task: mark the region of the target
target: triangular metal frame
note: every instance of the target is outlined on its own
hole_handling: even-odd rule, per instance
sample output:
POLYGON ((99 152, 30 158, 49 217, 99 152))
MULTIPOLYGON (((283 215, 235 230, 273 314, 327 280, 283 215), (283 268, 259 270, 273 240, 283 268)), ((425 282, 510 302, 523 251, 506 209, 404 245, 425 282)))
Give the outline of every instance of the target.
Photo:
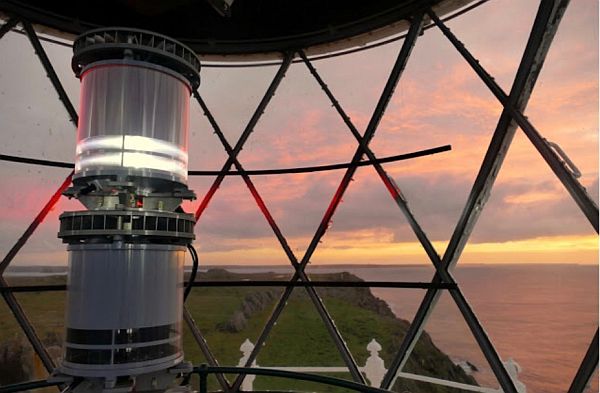
MULTIPOLYGON (((515 387, 492 344, 450 272, 458 261, 471 232, 487 200, 517 127, 521 128, 582 210, 598 234, 598 208, 573 175, 523 113, 567 4, 569 0, 542 0, 510 94, 506 94, 466 48, 431 10, 425 10, 414 16, 395 64, 365 132, 362 136, 302 50, 285 53, 283 62, 237 142, 232 148, 199 93, 194 90, 193 95, 204 112, 228 155, 220 173, 196 210, 196 218, 200 219, 230 168, 235 166, 295 270, 291 283, 303 281, 308 294, 355 381, 365 385, 365 380, 344 340, 315 289, 304 271, 327 228, 362 158, 366 155, 410 225, 436 270, 435 276, 381 385, 385 389, 390 389, 419 337, 425 323, 441 293, 436 284, 445 284, 485 356, 504 392, 516 393, 515 387), (426 15, 432 20, 473 69, 503 106, 503 111, 468 199, 445 253, 442 259, 416 220, 398 186, 387 174, 368 145, 376 130, 417 39, 423 29, 426 15), (251 134, 297 53, 325 93, 358 143, 356 152, 321 221, 303 258, 298 261, 251 179, 237 157, 251 134)), ((54 364, 2 275, 5 270, 54 205, 71 182, 71 173, 0 263, 0 290, 9 307, 48 371, 53 371, 54 364)), ((72 122, 77 125, 77 114, 58 78, 30 22, 12 18, 0 28, 0 38, 20 22, 69 115, 72 122)), ((598 364, 598 331, 595 336, 572 383, 569 393, 581 392, 598 364)), ((282 311, 295 286, 288 285, 267 322, 245 366, 250 368, 282 311)), ((183 316, 211 367, 219 365, 189 312, 186 308, 183 316)), ((245 376, 241 374, 231 385, 222 374, 216 376, 224 391, 238 391, 245 376)))

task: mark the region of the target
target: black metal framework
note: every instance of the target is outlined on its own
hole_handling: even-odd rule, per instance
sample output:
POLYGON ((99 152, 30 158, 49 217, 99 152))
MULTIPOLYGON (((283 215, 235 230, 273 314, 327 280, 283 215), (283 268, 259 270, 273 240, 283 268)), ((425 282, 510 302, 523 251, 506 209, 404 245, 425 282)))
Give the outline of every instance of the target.
MULTIPOLYGON (((374 160, 363 160, 357 164, 349 163, 342 163, 314 166, 283 168, 247 170, 242 173, 255 176, 270 175, 308 173, 345 169, 355 165, 359 167, 400 161, 439 153, 451 150, 451 145, 445 145, 404 154, 385 157, 374 160)), ((0 154, 0 161, 21 163, 51 167, 66 168, 74 168, 74 163, 35 159, 26 157, 0 154)), ((204 170, 188 170, 188 176, 217 176, 221 174, 228 176, 240 176, 242 172, 235 170, 230 170, 225 172, 204 170)))
MULTIPOLYGON (((284 308, 295 287, 305 288, 355 382, 345 381, 348 388, 361 387, 362 391, 387 391, 391 388, 419 338, 424 325, 435 306, 443 290, 447 290, 458 307, 487 360, 504 392, 516 393, 516 389, 492 344, 451 273, 457 263, 489 195, 517 128, 521 128, 576 202, 598 234, 598 208, 564 162, 523 114, 523 113, 569 0, 541 0, 533 26, 510 93, 506 94, 466 48, 431 10, 414 15, 392 70, 367 127, 362 135, 354 125, 333 93, 323 80, 311 62, 300 48, 284 53, 284 60, 235 145, 229 143, 198 90, 192 93, 229 156, 195 212, 198 221, 226 176, 235 175, 241 176, 296 273, 289 281, 219 281, 191 283, 194 287, 247 286, 281 286, 284 290, 243 368, 221 367, 188 310, 184 308, 184 319, 210 365, 194 370, 201 375, 214 374, 224 392, 238 392, 246 374, 276 375, 268 370, 250 369, 284 308), (442 258, 435 249, 410 209, 401 189, 387 174, 381 164, 386 161, 377 158, 369 146, 414 46, 426 23, 426 17, 432 20, 482 80, 502 105, 503 110, 466 204, 442 258), (326 95, 358 143, 357 149, 349 163, 333 169, 347 169, 329 204, 304 256, 299 260, 292 250, 249 175, 262 174, 245 170, 237 156, 249 138, 292 62, 302 61, 326 95), (328 282, 310 281, 305 269, 323 236, 357 168, 363 165, 372 165, 409 224, 432 263, 436 272, 430 283, 404 282, 328 282), (427 290, 413 321, 379 389, 368 388, 358 366, 317 291, 316 287, 366 287, 419 288, 427 290), (234 373, 238 376, 232 383, 225 378, 224 373, 234 373)), ((10 287, 2 276, 7 267, 58 200, 71 181, 71 173, 0 263, 0 292, 49 373, 55 366, 13 293, 22 292, 64 290, 65 286, 10 287)), ((20 22, 67 111, 72 122, 77 125, 77 115, 30 23, 15 17, 0 27, 0 38, 20 22)), ((598 364, 598 331, 597 331, 568 392, 581 393, 598 364)), ((34 164, 49 164, 34 159, 34 164)), ((46 385, 33 382, 32 387, 46 385)))
MULTIPOLYGON (((391 43, 399 41, 405 38, 407 34, 400 34, 389 38, 371 43, 366 44, 358 47, 345 49, 331 53, 327 53, 319 55, 312 56, 310 60, 315 61, 333 58, 363 51, 387 45, 391 43)), ((260 62, 236 62, 232 63, 218 62, 202 62, 202 68, 247 68, 260 67, 277 66, 281 63, 278 61, 264 61, 260 62)), ((450 15, 444 16, 443 21, 447 22, 472 10, 489 1, 490 0, 479 0, 464 7, 450 15)), ((71 48, 72 44, 68 42, 59 39, 55 39, 47 36, 42 36, 38 38, 42 41, 65 47, 71 48)), ((429 22, 422 28, 425 30, 436 27, 434 23, 429 22)), ((26 34, 23 30, 19 30, 13 26, 11 28, 13 32, 21 34, 26 34)), ((292 64, 302 62, 302 59, 293 59, 292 64)))

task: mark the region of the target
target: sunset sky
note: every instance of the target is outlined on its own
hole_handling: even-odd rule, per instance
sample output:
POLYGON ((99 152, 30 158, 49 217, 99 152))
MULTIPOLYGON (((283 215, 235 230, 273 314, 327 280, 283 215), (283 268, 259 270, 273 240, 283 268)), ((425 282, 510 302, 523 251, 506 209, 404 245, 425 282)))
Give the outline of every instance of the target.
MULTIPOLYGON (((378 158, 449 144, 453 150, 433 156, 383 165, 404 193, 415 216, 434 243, 437 252, 442 254, 459 218, 501 112, 501 106, 438 29, 429 29, 420 37, 371 146, 378 158)), ((596 233, 523 133, 519 129, 496 184, 459 263, 598 263, 598 239, 596 233)), ((581 182, 598 202, 598 1, 574 0, 567 10, 525 113, 544 137, 561 145, 582 172, 581 182)), ((290 167, 349 162, 356 148, 356 142, 303 64, 293 65, 239 157, 246 169, 290 167)), ((75 131, 25 36, 10 32, 0 42, 0 119, 3 141, 0 153, 65 161, 74 161, 75 131)), ((404 218, 372 168, 363 167, 358 170, 329 229, 311 260, 312 264, 347 263, 429 263, 404 218)), ((196 227, 196 243, 202 264, 289 264, 287 259, 241 179, 227 177, 196 227)), ((538 7, 538 1, 492 0, 447 24, 508 93, 538 7)), ((254 177, 255 184, 300 260, 344 172, 336 172, 254 177)), ((313 63, 361 132, 365 128, 402 42, 338 58, 313 63)), ((202 68, 200 92, 233 146, 278 68, 274 67, 242 69, 202 68)), ((70 171, 1 162, 0 246, 4 255, 70 171)), ((65 264, 66 247, 56 237, 60 212, 80 209, 79 202, 62 200, 18 256, 14 264, 65 264)), ((190 141, 190 169, 220 170, 227 156, 196 103, 192 102, 190 141)), ((70 70, 71 50, 63 47, 44 44, 74 104, 78 105, 79 83, 70 70)), ((212 178, 192 178, 188 183, 201 199, 211 183, 212 178)), ((199 201, 184 206, 191 211, 199 201)))

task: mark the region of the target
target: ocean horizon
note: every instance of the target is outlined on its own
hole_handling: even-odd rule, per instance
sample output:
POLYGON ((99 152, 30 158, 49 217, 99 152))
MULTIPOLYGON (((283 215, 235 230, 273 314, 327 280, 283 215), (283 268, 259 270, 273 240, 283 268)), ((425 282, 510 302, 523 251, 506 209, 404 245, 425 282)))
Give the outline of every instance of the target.
MULTIPOLYGON (((352 268, 388 268, 392 267, 397 268, 434 268, 430 263, 400 263, 396 264, 378 263, 338 263, 312 264, 307 265, 307 272, 311 269, 352 268)), ((597 263, 573 262, 553 262, 549 263, 531 262, 465 262, 458 265, 460 267, 506 266, 560 266, 564 265, 573 266, 587 266, 598 267, 597 263)), ((293 267, 289 264, 253 264, 240 263, 236 264, 217 264, 199 265, 199 271, 205 271, 212 269, 257 269, 262 272, 266 269, 272 268, 278 271, 283 268, 294 272, 293 267)), ((8 266, 5 273, 6 275, 22 271, 44 272, 49 271, 66 271, 68 266, 66 262, 62 261, 55 264, 13 264, 8 266)), ((185 267, 186 271, 191 268, 191 264, 186 263, 185 267)))
MULTIPOLYGON (((523 369, 518 378, 526 385, 528 393, 559 393, 567 390, 598 325, 598 265, 564 264, 459 264, 452 273, 502 359, 515 361, 523 369)), ((499 388, 488 364, 449 294, 443 293, 425 327, 436 345, 456 363, 470 362, 478 369, 472 374, 482 386, 499 388)), ((308 265, 307 274, 322 274, 347 271, 366 281, 401 281, 428 282, 433 278, 434 267, 421 264, 401 265, 345 265, 308 265)), ((373 288, 372 293, 386 302, 398 318, 411 321, 426 291, 421 289, 373 288)), ((228 265, 224 266, 204 266, 199 270, 224 269, 236 273, 258 273, 273 272, 279 274, 282 280, 289 279, 295 270, 289 265, 228 265)), ((66 273, 66 266, 17 266, 6 272, 7 276, 42 276, 66 273)), ((590 387, 589 392, 598 392, 597 370, 590 387)))

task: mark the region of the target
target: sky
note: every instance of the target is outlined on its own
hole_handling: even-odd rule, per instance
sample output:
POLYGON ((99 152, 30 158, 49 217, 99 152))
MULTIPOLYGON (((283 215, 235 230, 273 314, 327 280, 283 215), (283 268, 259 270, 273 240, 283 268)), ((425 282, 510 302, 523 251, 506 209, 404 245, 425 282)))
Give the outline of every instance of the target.
MULTIPOLYGON (((410 208, 441 256, 459 218, 501 112, 501 106, 438 29, 429 29, 419 38, 406 69, 370 146, 378 158, 450 144, 451 152, 383 165, 407 198, 410 208)), ((492 192, 459 263, 598 263, 598 239, 593 229, 523 133, 518 130, 492 192)), ((582 171, 581 182, 598 202, 598 1, 573 0, 567 10, 525 113, 544 137, 559 144, 582 171)), ((351 161, 357 143, 303 64, 293 64, 238 158, 247 170, 331 164, 351 161)), ((72 162, 75 149, 75 131, 25 36, 9 32, 0 42, 0 114, 3 138, 0 153, 72 162)), ((428 264, 428 258, 373 168, 359 168, 325 235, 311 259, 311 264, 428 264)), ((196 226, 196 244, 202 264, 290 264, 241 179, 228 176, 196 226)), ((504 89, 509 91, 538 6, 538 1, 492 0, 447 24, 504 89)), ((301 259, 344 173, 335 172, 254 177, 253 181, 296 255, 301 259)), ((364 131, 402 42, 337 58, 313 63, 360 131, 364 131)), ((278 68, 230 69, 202 68, 200 92, 233 146, 278 68)), ((0 193, 5 201, 0 209, 0 247, 6 253, 69 171, 3 162, 0 166, 0 193)), ((62 199, 14 261, 14 265, 67 263, 66 248, 56 236, 60 212, 81 209, 79 202, 62 199)), ((228 158, 195 101, 191 103, 189 169, 218 170, 228 158)), ((79 105, 79 83, 70 70, 71 49, 45 43, 46 49, 74 105, 79 105)), ((214 179, 193 177, 188 182, 200 199, 184 205, 186 211, 194 210, 214 179)))

